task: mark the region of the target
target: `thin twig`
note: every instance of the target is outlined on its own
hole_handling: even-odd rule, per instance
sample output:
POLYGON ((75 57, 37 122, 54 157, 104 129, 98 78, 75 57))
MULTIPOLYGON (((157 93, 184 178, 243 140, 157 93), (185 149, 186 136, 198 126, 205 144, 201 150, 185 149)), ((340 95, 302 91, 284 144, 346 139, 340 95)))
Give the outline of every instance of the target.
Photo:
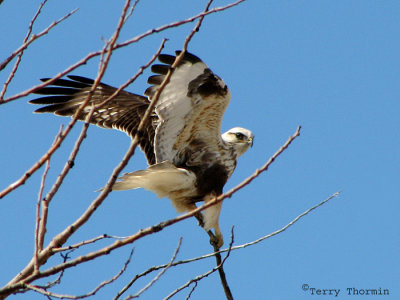
MULTIPOLYGON (((225 10, 240 4, 247 0, 239 0, 235 2, 222 7, 218 7, 210 10, 205 13, 203 12, 187 19, 170 23, 170 24, 160 26, 160 27, 152 29, 136 37, 119 44, 116 44, 112 50, 118 49, 140 41, 141 40, 149 36, 160 32, 192 22, 201 17, 205 16, 225 10)), ((87 63, 91 59, 100 55, 101 55, 102 51, 98 51, 87 54, 88 55, 55 76, 50 80, 42 83, 10 97, 1 102, 0 100, 0 105, 17 99, 28 95, 39 89, 51 84, 62 77, 79 67, 87 63)))
MULTIPOLYGON (((127 0, 125 7, 124 5, 123 13, 117 26, 117 28, 110 42, 103 47, 102 53, 107 53, 107 57, 104 62, 100 64, 98 75, 89 92, 87 97, 77 110, 69 124, 59 140, 55 143, 52 146, 41 159, 18 180, 14 183, 10 185, 4 190, 0 192, 0 199, 16 188, 22 185, 32 174, 34 172, 39 169, 46 160, 49 159, 54 152, 60 145, 75 124, 81 112, 89 102, 94 92, 99 84, 102 77, 103 76, 109 61, 111 57, 112 51, 108 51, 107 48, 113 49, 114 44, 115 44, 121 30, 123 22, 123 15, 126 14, 130 1, 127 0)), ((54 186, 46 196, 46 200, 50 201, 61 184, 69 170, 72 166, 74 158, 79 150, 80 145, 85 137, 91 116, 94 112, 94 108, 92 108, 87 117, 86 122, 77 141, 68 161, 54 186)), ((53 79, 46 81, 46 83, 54 81, 53 79)))
MULTIPOLYGON (((132 280, 121 289, 115 297, 114 300, 116 300, 118 299, 131 287, 138 277, 137 274, 132 280)), ((174 262, 177 254, 180 248, 182 239, 180 239, 177 247, 172 258, 168 264, 164 264, 162 268, 158 268, 165 270, 164 273, 166 270, 166 269, 174 265, 174 262)), ((148 273, 150 273, 149 271, 148 273)), ((138 295, 137 293, 136 295, 138 295)))
POLYGON ((37 204, 36 210, 36 214, 35 235, 35 245, 34 249, 35 267, 35 271, 36 273, 39 269, 39 265, 38 256, 39 251, 41 250, 39 240, 39 226, 41 218, 40 215, 40 210, 41 206, 42 198, 45 182, 46 177, 50 167, 50 160, 48 160, 46 164, 46 167, 43 174, 40 187, 37 204))
MULTIPOLYGON (((57 278, 50 282, 49 282, 44 286, 38 286, 44 289, 48 289, 52 287, 57 284, 60 284, 65 271, 64 270, 59 273, 57 278)), ((69 255, 71 253, 76 249, 72 249, 67 252, 67 253, 59 255, 62 257, 63 261, 64 262, 65 262, 70 258, 69 255)))
POLYGON ((189 300, 191 296, 194 292, 198 285, 197 281, 196 283, 195 281, 194 284, 187 297, 186 296, 186 300, 189 300))
MULTIPOLYGON (((78 9, 75 9, 70 12, 58 20, 54 22, 37 35, 32 35, 30 39, 25 42, 7 58, 0 64, 0 71, 4 69, 12 59, 13 59, 19 54, 22 52, 31 44, 36 40, 46 34, 54 27, 74 14, 78 9)), ((0 98, 0 103, 1 103, 3 99, 0 98)), ((3 102, 5 102, 8 100, 4 100, 3 102)))
MULTIPOLYGON (((137 298, 147 290, 156 282, 157 282, 162 275, 169 269, 175 260, 180 249, 182 241, 182 238, 180 238, 178 242, 178 244, 170 261, 164 269, 158 274, 144 287, 138 292, 134 295, 131 295, 123 299, 125 300, 134 299, 132 298, 137 298)), ((118 293, 117 297, 114 299, 117 299, 120 293, 118 293)))
POLYGON ((73 249, 77 249, 83 246, 91 244, 96 242, 100 240, 112 238, 115 239, 122 239, 127 237, 116 237, 105 234, 104 234, 97 237, 95 237, 91 239, 82 241, 78 243, 68 246, 64 247, 54 248, 53 251, 54 253, 59 252, 67 251, 73 249))
POLYGON ((124 25, 132 15, 136 7, 140 0, 136 0, 131 7, 129 11, 126 15, 124 21, 124 25))
MULTIPOLYGON (((18 54, 17 60, 13 68, 3 86, 3 89, 0 94, 0 102, 2 98, 3 99, 9 84, 10 84, 16 73, 21 62, 24 51, 27 48, 23 48, 18 54)), ((42 10, 43 6, 47 3, 47 0, 44 0, 40 5, 37 11, 34 16, 31 20, 28 29, 28 31, 23 41, 23 44, 26 44, 30 35, 31 35, 33 27, 34 24, 42 10)), ((3 69, 8 63, 7 61, 4 66, 3 69)), ((12 59, 11 57, 10 62, 12 59)))
POLYGON ((105 286, 110 284, 119 278, 126 270, 131 260, 134 250, 135 249, 132 249, 128 258, 118 273, 111 278, 102 282, 90 292, 87 293, 82 295, 78 295, 74 296, 74 295, 59 294, 51 292, 48 291, 38 286, 33 285, 29 284, 25 284, 26 288, 30 289, 44 295, 51 297, 62 299, 81 299, 90 297, 94 295, 105 286))
MULTIPOLYGON (((180 287, 175 290, 166 297, 165 296, 164 300, 167 300, 171 298, 178 293, 184 289, 188 287, 193 283, 196 283, 206 277, 207 277, 216 271, 223 267, 223 265, 229 256, 234 242, 234 235, 233 228, 232 226, 231 233, 231 240, 228 248, 227 255, 220 262, 217 266, 207 272, 192 279, 180 287)), ((228 298, 229 294, 225 293, 227 299, 234 299, 230 293, 230 298, 228 298)))
MULTIPOLYGON (((336 197, 338 197, 341 192, 342 191, 338 191, 324 200, 312 207, 308 209, 299 215, 286 225, 283 227, 273 232, 254 241, 240 245, 233 247, 232 250, 235 250, 245 248, 252 245, 259 243, 284 231, 293 225, 303 217, 310 213, 312 211, 316 209, 326 203, 330 200, 336 197)), ((224 252, 227 251, 225 248, 224 250, 220 252, 224 252)))
POLYGON ((77 118, 73 118, 66 128, 64 132, 60 135, 58 141, 54 142, 44 155, 30 168, 17 180, 13 183, 0 192, 0 199, 19 187, 25 183, 32 175, 34 173, 48 160, 61 145, 64 140, 69 133, 72 129, 77 121, 77 118))
MULTIPOLYGON (((259 243, 280 233, 284 231, 293 225, 302 218, 314 210, 325 204, 332 199, 340 195, 341 191, 338 191, 319 203, 308 209, 296 217, 291 221, 287 224, 281 228, 267 235, 261 237, 253 241, 240 245, 235 246, 230 250, 236 250, 245 248, 259 243)), ((216 253, 211 253, 206 255, 182 261, 175 262, 175 265, 183 264, 212 257, 216 253)), ((224 249, 218 251, 221 253, 228 251, 228 248, 224 249)), ((157 267, 163 268, 163 264, 159 266, 153 268, 157 269, 157 267)))

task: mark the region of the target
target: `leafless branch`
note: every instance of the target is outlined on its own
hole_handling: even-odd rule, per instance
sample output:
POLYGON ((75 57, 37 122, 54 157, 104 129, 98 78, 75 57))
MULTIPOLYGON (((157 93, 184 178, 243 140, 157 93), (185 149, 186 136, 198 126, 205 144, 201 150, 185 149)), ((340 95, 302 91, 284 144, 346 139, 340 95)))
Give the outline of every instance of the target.
MULTIPOLYGON (((138 292, 134 295, 131 295, 125 298, 124 300, 128 300, 130 299, 137 298, 147 290, 156 282, 157 282, 162 275, 169 269, 175 260, 180 249, 182 241, 182 238, 180 238, 178 242, 178 244, 170 261, 166 266, 166 267, 162 269, 162 271, 158 274, 144 287, 138 292)), ((119 296, 122 291, 121 289, 121 291, 117 296, 115 299, 118 299, 119 296)))
MULTIPOLYGON (((190 280, 186 283, 168 295, 164 300, 167 300, 171 298, 178 293, 184 289, 188 287, 193 283, 197 284, 196 283, 206 277, 207 277, 216 271, 223 267, 223 265, 229 256, 234 242, 234 237, 233 228, 232 226, 231 235, 231 240, 228 249, 227 254, 223 260, 215 267, 209 271, 190 280)), ((228 294, 225 290, 225 294, 228 300, 229 300, 233 299, 232 295, 229 290, 228 294)), ((225 289, 225 288, 229 289, 229 286, 228 286, 223 288, 225 289)))
MULTIPOLYGON (((11 60, 21 53, 31 44, 36 40, 46 34, 53 28, 60 23, 68 18, 75 13, 78 9, 74 9, 74 10, 70 12, 61 18, 59 20, 55 21, 45 29, 43 31, 36 35, 31 35, 31 39, 24 41, 25 42, 6 59, 0 64, 0 71, 4 69, 11 60)), ((36 19, 37 15, 34 16, 33 23, 36 19)), ((39 14, 42 7, 42 5, 39 9, 39 14)), ((0 99, 0 104, 3 99, 1 97, 0 99)), ((30 36, 30 31, 29 34, 30 36)))
POLYGON ((214 8, 210 10, 206 11, 204 11, 196 15, 186 19, 179 21, 173 22, 169 24, 161 26, 157 28, 152 29, 136 37, 119 44, 117 47, 123 47, 131 44, 137 42, 145 37, 149 36, 155 33, 159 33, 168 29, 175 28, 173 27, 178 27, 185 24, 190 23, 198 19, 208 15, 226 10, 238 5, 247 0, 239 0, 230 4, 220 7, 214 8))
POLYGON ((26 288, 30 289, 41 294, 52 297, 62 299, 81 299, 90 297, 94 295, 105 286, 110 284, 119 278, 126 270, 131 260, 134 250, 132 249, 128 258, 119 272, 111 278, 102 282, 95 288, 92 291, 82 295, 73 296, 75 295, 58 294, 50 292, 41 287, 29 284, 25 284, 26 288))
MULTIPOLYGON (((201 17, 205 16, 225 10, 240 4, 247 0, 240 0, 222 7, 218 7, 210 10, 206 12, 203 12, 192 17, 179 21, 178 21, 152 29, 136 37, 116 45, 111 50, 115 50, 129 45, 137 42, 149 36, 172 28, 181 26, 184 24, 192 22, 201 17)), ((102 50, 90 53, 85 57, 80 60, 63 71, 59 73, 50 80, 42 83, 8 98, 3 100, 0 105, 4 103, 9 102, 28 95, 36 90, 51 84, 58 79, 59 79, 77 68, 87 63, 91 59, 98 56, 102 54, 102 50)))
POLYGON ((198 283, 196 282, 194 282, 193 286, 188 295, 188 296, 184 299, 189 300, 191 296, 194 292, 198 285, 198 283))
POLYGON ((59 132, 57 135, 58 138, 54 141, 49 149, 33 166, 22 175, 22 177, 15 182, 11 184, 6 188, 2 191, 0 191, 0 199, 14 190, 25 183, 27 179, 41 167, 45 162, 49 160, 53 153, 58 149, 68 133, 69 133, 76 121, 75 119, 75 121, 70 123, 67 127, 65 131, 60 134, 59 132))
MULTIPOLYGON (((163 267, 158 269, 162 269, 162 273, 161 271, 155 278, 159 277, 169 268, 174 265, 175 260, 181 245, 182 239, 180 239, 177 247, 172 258, 168 264, 163 265, 163 267)), ((114 299, 115 300, 119 299, 133 284, 139 277, 136 275, 133 279, 120 290, 114 299)), ((154 279, 140 291, 136 294, 135 293, 135 297, 140 295, 141 294, 147 289, 150 287, 149 284, 153 284, 155 282, 154 279)))
POLYGON ((39 271, 38 253, 41 249, 39 239, 40 241, 39 232, 39 226, 41 218, 40 215, 40 210, 41 206, 42 198, 45 182, 46 177, 50 167, 50 160, 48 160, 43 174, 39 193, 38 197, 36 213, 36 217, 35 236, 35 246, 34 250, 35 264, 35 272, 39 271))
MULTIPOLYGON (((215 256, 217 266, 220 265, 218 269, 219 274, 221 283, 225 293, 227 299, 233 299, 233 296, 230 290, 229 285, 227 281, 225 272, 223 268, 222 261, 221 253, 217 243, 217 240, 215 236, 211 230, 208 230, 205 232, 209 235, 210 239, 210 243, 214 250, 214 252, 213 256, 215 256)), ((200 213, 199 213, 195 215, 195 216, 201 226, 204 226, 201 224, 204 224, 203 217, 200 213)))
POLYGON ((129 8, 129 12, 126 15, 124 21, 124 25, 132 15, 137 5, 140 1, 141 0, 136 0, 132 5, 130 9, 129 8))
MULTIPOLYGON (((293 225, 303 217, 310 213, 312 211, 316 209, 326 203, 330 200, 336 197, 338 197, 341 192, 342 191, 338 191, 324 200, 312 207, 308 209, 299 215, 286 225, 283 227, 273 232, 254 241, 240 245, 233 247, 232 250, 242 249, 247 247, 258 243, 276 235, 284 231, 293 225)), ((227 251, 226 249, 222 251, 220 252, 223 252, 227 251)))
MULTIPOLYGON (((164 265, 154 266, 152 267, 147 270, 146 271, 139 274, 136 274, 129 283, 125 285, 123 289, 118 293, 114 299, 115 300, 119 299, 122 295, 124 293, 131 287, 136 280, 147 275, 148 274, 157 270, 166 268, 169 265, 167 264, 162 264, 164 265)), ((177 265, 177 263, 175 262, 170 265, 173 266, 177 265)))
MULTIPOLYGON (((18 54, 17 60, 8 78, 4 84, 3 89, 0 94, 0 102, 2 98, 3 99, 6 92, 7 88, 11 81, 14 77, 16 73, 20 63, 22 59, 23 51, 27 48, 23 48, 18 54)), ((34 16, 31 20, 29 25, 27 34, 25 38, 24 39, 23 44, 27 43, 28 39, 32 32, 33 26, 39 15, 40 14, 43 7, 47 2, 47 0, 44 0, 40 5, 37 11, 34 16)), ((0 71, 9 63, 7 62, 3 62, 0 66, 0 71)), ((10 61, 13 59, 12 54, 8 59, 10 61)))
MULTIPOLYGON (((0 199, 18 187, 25 183, 26 180, 43 165, 60 146, 64 139, 69 133, 77 121, 77 117, 88 103, 89 102, 94 91, 98 86, 110 59, 112 51, 107 50, 108 44, 103 49, 103 53, 109 53, 104 65, 100 63, 99 69, 99 73, 86 100, 81 105, 68 125, 65 131, 60 137, 43 156, 43 157, 36 162, 21 178, 0 192, 0 199)), ((140 68, 139 72, 134 76, 125 84, 122 86, 112 95, 105 101, 109 101, 116 97, 121 90, 131 83, 142 74, 144 69, 148 67, 155 59, 153 55, 151 62, 140 68)), ((123 24, 122 16, 114 34, 110 42, 111 50, 115 44, 123 24)), ((77 142, 73 152, 77 152, 79 149, 79 145, 85 136, 87 130, 89 118, 83 128, 80 137, 77 139, 82 140, 77 142)), ((57 188, 64 178, 60 177, 57 184, 48 196, 52 196, 57 190, 57 188)), ((66 174, 70 168, 74 160, 71 160, 65 167, 63 173, 66 174)), ((127 1, 123 11, 125 13, 129 6, 129 1, 127 1)), ((55 77, 45 82, 47 85, 54 81, 55 77)), ((161 48, 164 46, 165 40, 163 40, 161 48)), ((89 117, 93 114, 93 112, 89 113, 89 117)))
POLYGON ((68 246, 64 247, 54 248, 53 250, 54 254, 56 252, 62 252, 73 249, 77 249, 83 246, 95 243, 96 242, 105 239, 113 238, 116 239, 123 239, 123 237, 116 237, 105 234, 104 234, 97 237, 87 240, 82 241, 78 243, 68 246))

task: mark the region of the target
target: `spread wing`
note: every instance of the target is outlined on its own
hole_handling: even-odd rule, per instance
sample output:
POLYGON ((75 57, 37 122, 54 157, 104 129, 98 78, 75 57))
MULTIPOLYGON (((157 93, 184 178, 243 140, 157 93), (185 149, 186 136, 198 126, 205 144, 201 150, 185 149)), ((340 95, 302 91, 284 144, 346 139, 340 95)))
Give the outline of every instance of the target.
MULTIPOLYGON (((34 111, 37 113, 52 113, 62 116, 73 116, 80 106, 86 99, 94 81, 85 77, 75 76, 67 76, 71 80, 62 79, 58 79, 49 87, 43 87, 34 93, 47 96, 28 101, 33 104, 40 104, 48 105, 34 111)), ((95 110, 90 122, 91 123, 104 128, 112 128, 120 130, 126 133, 133 138, 141 119, 150 103, 147 97, 141 96, 124 91, 121 91, 113 100, 109 101, 99 109, 95 110)), ((147 123, 143 132, 140 133, 140 138, 139 143, 150 165, 155 163, 154 144, 155 129, 158 118, 155 114, 147 123)), ((114 93, 117 89, 106 84, 100 83, 93 94, 91 100, 78 117, 80 120, 84 120, 91 109, 92 105, 97 105, 101 103, 114 93)), ((48 79, 42 79, 43 82, 48 79)))
MULTIPOLYGON (((230 93, 224 82, 217 76, 197 57, 187 52, 179 66, 174 69, 170 81, 163 90, 155 109, 160 121, 156 130, 155 145, 156 163, 168 160, 179 166, 183 161, 195 160, 194 156, 198 155, 193 150, 187 151, 191 148, 201 148, 203 153, 218 153, 218 148, 221 143, 221 123, 224 112, 230 100, 230 93)), ((160 75, 151 76, 148 81, 152 86, 147 89, 145 94, 152 98, 175 60, 175 56, 165 55, 160 55, 159 60, 165 65, 153 65, 152 71, 160 75)))

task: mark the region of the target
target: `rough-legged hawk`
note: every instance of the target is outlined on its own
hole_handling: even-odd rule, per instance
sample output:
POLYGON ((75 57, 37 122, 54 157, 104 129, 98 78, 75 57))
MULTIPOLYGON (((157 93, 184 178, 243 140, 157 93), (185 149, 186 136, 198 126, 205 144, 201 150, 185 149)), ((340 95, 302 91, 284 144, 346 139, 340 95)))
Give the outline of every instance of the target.
MULTIPOLYGON (((162 64, 154 64, 151 69, 156 75, 150 76, 147 83, 152 84, 145 92, 146 97, 122 91, 113 99, 94 112, 90 122, 104 128, 113 128, 126 132, 131 138, 135 137, 139 123, 152 99, 169 70, 173 72, 169 82, 162 91, 154 111, 140 134, 140 147, 144 152, 150 166, 146 169, 126 174, 113 186, 113 190, 124 190, 142 188, 152 191, 160 197, 168 197, 178 212, 190 211, 196 208, 196 202, 209 201, 221 193, 225 184, 234 171, 238 158, 253 144, 253 135, 249 130, 238 127, 233 128, 221 135, 221 123, 224 112, 230 100, 231 96, 226 84, 217 76, 196 56, 186 52, 182 61, 174 70, 170 69, 176 57, 162 54, 158 58, 162 64)), ((56 80, 51 87, 40 88, 35 93, 48 96, 29 101, 29 103, 47 105, 35 111, 39 113, 52 113, 63 116, 72 116, 86 98, 94 81, 80 76, 68 76, 69 80, 65 79, 56 80)), ((205 230, 214 228, 218 246, 224 244, 218 221, 221 208, 221 202, 205 210, 203 218, 205 230)), ((93 106, 101 103, 116 91, 114 87, 101 83, 94 92, 90 101, 78 117, 83 121, 93 106)))

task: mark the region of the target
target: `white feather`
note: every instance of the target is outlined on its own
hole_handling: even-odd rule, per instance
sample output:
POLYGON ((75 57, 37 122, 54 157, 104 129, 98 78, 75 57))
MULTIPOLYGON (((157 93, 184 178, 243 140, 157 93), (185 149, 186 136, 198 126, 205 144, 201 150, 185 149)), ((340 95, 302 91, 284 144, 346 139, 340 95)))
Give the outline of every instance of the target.
MULTIPOLYGON (((222 246, 223 244, 223 236, 221 230, 219 226, 219 219, 220 213, 222 206, 222 202, 219 202, 205 209, 203 213, 204 214, 203 221, 204 221, 204 225, 203 226, 205 230, 209 230, 212 228, 214 228, 215 235, 217 240, 218 245, 217 243, 218 248, 222 246)), ((215 195, 209 194, 211 195, 206 195, 203 199, 205 203, 207 203, 214 200, 215 199, 215 195)))
POLYGON ((188 91, 188 86, 191 81, 201 75, 207 67, 204 63, 200 62, 194 64, 187 62, 175 69, 171 77, 170 81, 166 86, 162 92, 156 107, 156 112, 160 119, 160 124, 156 130, 155 143, 156 162, 167 160, 172 161, 178 151, 173 148, 177 137, 188 123, 188 116, 193 112, 194 104, 187 95, 188 91))
POLYGON ((156 193, 159 198, 166 197, 170 194, 177 191, 182 190, 192 189, 196 180, 195 174, 185 169, 175 167, 172 163, 166 161, 151 166, 147 169, 125 174, 121 179, 121 181, 115 183, 112 189, 115 190, 125 190, 143 188, 156 193))

